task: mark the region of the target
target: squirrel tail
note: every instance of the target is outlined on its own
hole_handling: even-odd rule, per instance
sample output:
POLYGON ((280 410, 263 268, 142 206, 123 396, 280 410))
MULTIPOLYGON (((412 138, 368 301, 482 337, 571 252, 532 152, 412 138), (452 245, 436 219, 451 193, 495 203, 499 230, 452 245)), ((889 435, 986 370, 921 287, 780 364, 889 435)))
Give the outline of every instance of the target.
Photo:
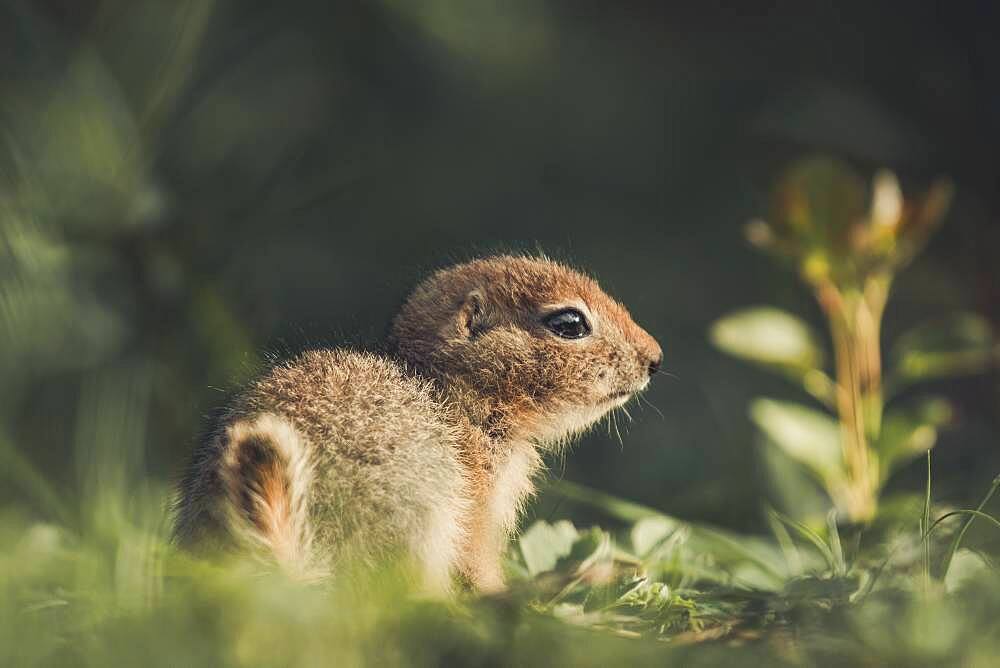
POLYGON ((263 414, 250 419, 234 422, 221 434, 222 456, 220 479, 223 490, 226 521, 235 537, 259 549, 292 575, 310 578, 312 534, 308 510, 308 496, 313 476, 308 449, 296 429, 286 420, 271 414, 263 414))

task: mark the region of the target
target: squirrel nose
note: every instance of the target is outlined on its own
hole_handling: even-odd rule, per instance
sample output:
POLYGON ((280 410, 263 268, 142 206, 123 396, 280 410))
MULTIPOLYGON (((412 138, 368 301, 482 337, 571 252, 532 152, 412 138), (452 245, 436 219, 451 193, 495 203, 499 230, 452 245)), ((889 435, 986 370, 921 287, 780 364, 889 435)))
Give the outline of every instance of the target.
POLYGON ((654 375, 659 371, 662 361, 662 353, 661 353, 650 361, 648 367, 648 373, 651 378, 654 375))
POLYGON ((645 369, 650 377, 654 375, 659 371, 663 358, 663 353, 660 346, 653 337, 644 331, 638 328, 638 335, 634 341, 635 350, 637 354, 637 360, 640 365, 639 369, 645 369))

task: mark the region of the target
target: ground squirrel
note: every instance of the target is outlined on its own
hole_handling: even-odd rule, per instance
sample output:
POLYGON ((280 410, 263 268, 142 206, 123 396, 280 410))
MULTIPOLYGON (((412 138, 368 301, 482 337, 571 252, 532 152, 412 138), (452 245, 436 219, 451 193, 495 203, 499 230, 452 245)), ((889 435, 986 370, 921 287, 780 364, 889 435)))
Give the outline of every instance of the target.
POLYGON ((436 272, 416 288, 394 320, 384 354, 341 349, 314 350, 270 370, 239 397, 198 450, 179 490, 175 532, 184 545, 220 537, 230 544, 251 546, 291 571, 308 576, 332 573, 341 559, 352 558, 373 566, 393 554, 408 555, 427 590, 449 592, 456 576, 482 592, 502 589, 501 554, 530 495, 544 452, 557 449, 644 389, 662 361, 661 347, 593 279, 549 259, 499 256, 469 262, 436 272))

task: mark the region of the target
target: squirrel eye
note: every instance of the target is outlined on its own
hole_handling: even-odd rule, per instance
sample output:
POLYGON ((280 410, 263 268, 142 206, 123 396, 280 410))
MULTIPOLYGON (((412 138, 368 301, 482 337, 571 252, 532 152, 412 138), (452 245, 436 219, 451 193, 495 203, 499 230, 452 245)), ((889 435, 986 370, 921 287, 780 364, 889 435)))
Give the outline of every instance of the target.
POLYGON ((591 328, 585 316, 578 310, 572 308, 568 308, 549 315, 543 320, 543 324, 551 331, 555 334, 563 338, 570 339, 578 339, 587 336, 591 333, 591 328))

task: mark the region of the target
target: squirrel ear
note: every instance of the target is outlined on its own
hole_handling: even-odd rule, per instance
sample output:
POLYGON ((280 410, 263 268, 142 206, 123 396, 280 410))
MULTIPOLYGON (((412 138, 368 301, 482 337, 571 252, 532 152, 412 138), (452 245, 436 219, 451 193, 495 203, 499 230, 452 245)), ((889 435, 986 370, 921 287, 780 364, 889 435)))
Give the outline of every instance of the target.
POLYGON ((459 337, 467 339, 473 339, 482 334, 489 329, 489 320, 484 293, 479 289, 474 289, 468 293, 458 311, 456 324, 459 337))

